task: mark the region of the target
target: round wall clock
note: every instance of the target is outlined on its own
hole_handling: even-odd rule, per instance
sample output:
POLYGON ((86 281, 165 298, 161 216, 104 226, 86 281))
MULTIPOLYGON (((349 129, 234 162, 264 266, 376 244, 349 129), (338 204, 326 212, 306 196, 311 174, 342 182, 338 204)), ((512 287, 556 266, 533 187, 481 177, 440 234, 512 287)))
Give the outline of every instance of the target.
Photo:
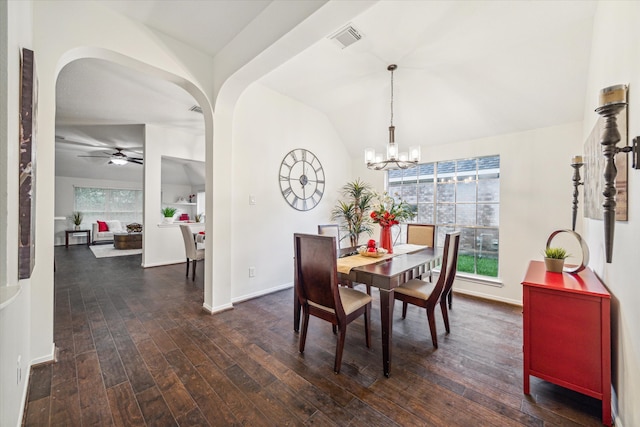
POLYGON ((325 187, 325 179, 323 167, 317 157, 311 152, 305 149, 294 149, 287 154, 283 159, 280 167, 279 178, 281 192, 284 198, 290 206, 299 211, 307 211, 313 209, 320 201, 323 195, 325 187))

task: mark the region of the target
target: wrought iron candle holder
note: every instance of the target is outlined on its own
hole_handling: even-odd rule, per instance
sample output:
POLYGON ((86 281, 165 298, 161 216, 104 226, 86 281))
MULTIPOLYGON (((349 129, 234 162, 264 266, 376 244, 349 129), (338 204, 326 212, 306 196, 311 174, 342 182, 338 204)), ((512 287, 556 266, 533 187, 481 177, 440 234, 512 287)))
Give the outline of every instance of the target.
POLYGON ((633 138, 633 146, 616 147, 621 138, 617 125, 617 116, 627 104, 627 85, 616 85, 600 90, 600 106, 595 111, 604 118, 605 122, 600 143, 605 157, 603 202, 605 248, 606 252, 606 262, 611 264, 612 260, 616 207, 616 192, 615 181, 617 174, 617 169, 615 163, 615 156, 621 152, 627 153, 633 152, 633 169, 640 169, 640 165, 638 161, 639 154, 638 143, 639 137, 633 138))
POLYGON ((584 164, 582 160, 582 156, 574 156, 572 160, 571 167, 575 169, 572 178, 574 190, 573 195, 572 221, 572 231, 575 231, 577 216, 578 202, 579 190, 579 186, 585 184, 579 180, 581 180, 580 172, 579 170, 584 164))

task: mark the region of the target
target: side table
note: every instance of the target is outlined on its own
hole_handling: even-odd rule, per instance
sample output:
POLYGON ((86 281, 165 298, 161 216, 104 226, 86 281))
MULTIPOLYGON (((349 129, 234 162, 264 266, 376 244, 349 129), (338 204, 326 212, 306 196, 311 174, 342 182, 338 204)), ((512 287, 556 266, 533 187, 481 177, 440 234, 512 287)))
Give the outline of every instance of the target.
POLYGON ((91 235, 90 237, 91 230, 87 229, 83 229, 81 230, 65 230, 65 247, 68 248, 69 246, 69 235, 72 234, 81 233, 85 233, 86 235, 86 243, 88 247, 90 245, 91 235))
POLYGON ((577 274, 546 272, 544 263, 539 261, 531 261, 523 282, 524 394, 530 394, 530 375, 598 399, 602 400, 602 423, 607 426, 612 426, 611 397, 611 349, 610 326, 610 294, 590 268, 586 269, 577 274))

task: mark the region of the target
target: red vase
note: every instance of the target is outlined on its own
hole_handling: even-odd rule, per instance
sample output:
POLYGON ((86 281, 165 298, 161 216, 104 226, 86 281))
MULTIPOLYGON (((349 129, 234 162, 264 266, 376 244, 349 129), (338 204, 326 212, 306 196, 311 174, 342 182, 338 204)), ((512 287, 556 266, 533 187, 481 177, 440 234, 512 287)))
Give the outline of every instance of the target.
POLYGON ((391 232, 391 227, 386 226, 381 227, 380 241, 379 246, 387 250, 389 254, 393 253, 392 241, 391 232))

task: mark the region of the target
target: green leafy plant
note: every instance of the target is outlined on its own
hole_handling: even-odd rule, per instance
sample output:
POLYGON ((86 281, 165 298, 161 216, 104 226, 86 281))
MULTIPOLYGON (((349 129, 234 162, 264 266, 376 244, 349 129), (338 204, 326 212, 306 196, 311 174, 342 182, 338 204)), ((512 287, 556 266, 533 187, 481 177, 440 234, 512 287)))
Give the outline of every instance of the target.
POLYGON ((83 217, 82 213, 78 211, 74 211, 72 214, 72 215, 71 219, 74 224, 78 226, 82 223, 83 217))
POLYGON ((374 193, 374 198, 376 199, 377 203, 370 215, 371 219, 376 223, 383 227, 389 227, 398 224, 403 221, 412 220, 416 215, 414 208, 405 201, 401 199, 398 201, 386 192, 382 194, 374 193))
POLYGON ((547 258, 556 259, 564 259, 570 256, 570 254, 568 254, 564 248, 556 247, 548 247, 543 251, 543 255, 547 258))
POLYGON ((335 221, 339 221, 340 225, 346 236, 350 239, 350 243, 352 247, 357 246, 360 234, 365 233, 371 235, 373 230, 371 219, 366 213, 371 207, 371 203, 374 195, 369 184, 362 182, 359 178, 354 181, 349 182, 342 187, 341 192, 346 199, 338 202, 331 212, 331 219, 335 221))
POLYGON ((166 218, 170 218, 174 216, 177 210, 176 208, 170 207, 166 207, 161 210, 162 215, 166 218))

